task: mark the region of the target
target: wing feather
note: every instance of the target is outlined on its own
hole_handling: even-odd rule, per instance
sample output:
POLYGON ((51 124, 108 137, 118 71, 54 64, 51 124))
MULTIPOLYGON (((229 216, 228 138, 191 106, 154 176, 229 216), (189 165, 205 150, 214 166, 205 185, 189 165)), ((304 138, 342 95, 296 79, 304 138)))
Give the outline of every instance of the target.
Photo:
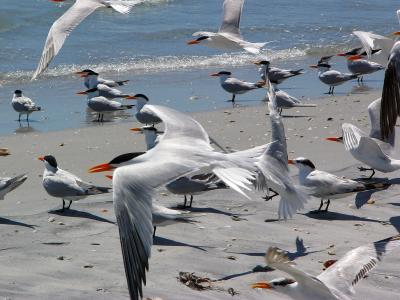
POLYGON ((225 0, 223 4, 223 12, 222 23, 220 27, 218 32, 227 33, 241 39, 240 28, 240 21, 243 7, 244 3, 244 0, 225 0))

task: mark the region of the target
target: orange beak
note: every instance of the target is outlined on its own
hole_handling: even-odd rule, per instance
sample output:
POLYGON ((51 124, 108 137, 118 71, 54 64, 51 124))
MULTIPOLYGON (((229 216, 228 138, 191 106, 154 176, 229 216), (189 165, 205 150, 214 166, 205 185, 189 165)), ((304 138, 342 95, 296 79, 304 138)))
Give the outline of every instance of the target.
POLYGON ((50 1, 58 3, 56 2, 64 2, 66 0, 50 0, 50 1))
POLYGON ((258 282, 254 284, 253 283, 251 287, 254 289, 258 288, 263 289, 272 289, 272 287, 269 283, 265 282, 258 282))
POLYGON ((80 91, 75 94, 79 95, 85 95, 88 93, 85 91, 80 91))
POLYGON ((341 139, 337 137, 329 137, 324 140, 326 140, 330 141, 341 142, 341 139))
POLYGON ((138 98, 134 96, 125 96, 127 97, 123 97, 128 100, 133 100, 138 98))
POLYGON ((344 53, 340 53, 335 56, 342 56, 343 57, 347 55, 344 53))
POLYGON ((88 73, 86 72, 81 71, 74 73, 81 76, 79 77, 87 77, 88 75, 88 73))
POLYGON ((96 173, 100 172, 111 171, 115 169, 114 167, 107 163, 103 164, 97 165, 93 167, 88 170, 89 173, 96 173))
POLYGON ((132 128, 128 130, 136 132, 142 132, 142 129, 140 128, 132 128))
POLYGON ((254 61, 253 64, 258 65, 260 65, 260 62, 258 61, 254 61))
POLYGON ((200 42, 196 40, 190 40, 192 41, 188 41, 187 44, 188 45, 190 45, 199 44, 200 42))
POLYGON ((44 161, 44 157, 42 156, 41 156, 36 159, 43 161, 44 161))
POLYGON ((392 35, 399 36, 400 35, 400 31, 395 31, 397 32, 393 32, 392 35))
POLYGON ((111 180, 113 179, 113 176, 111 175, 108 175, 104 176, 111 180))
POLYGON ((294 161, 290 159, 288 160, 288 164, 294 165, 294 161))
POLYGON ((219 74, 217 73, 212 73, 210 74, 208 74, 210 75, 208 76, 219 77, 219 74))
POLYGON ((359 55, 354 55, 352 56, 351 56, 347 59, 351 61, 362 59, 363 58, 359 55))

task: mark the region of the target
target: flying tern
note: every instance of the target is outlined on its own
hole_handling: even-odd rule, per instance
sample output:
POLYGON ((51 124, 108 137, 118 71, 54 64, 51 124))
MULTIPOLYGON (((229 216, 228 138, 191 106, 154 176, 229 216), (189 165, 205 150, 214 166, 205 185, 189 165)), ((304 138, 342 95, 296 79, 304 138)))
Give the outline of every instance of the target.
POLYGON ((118 81, 106 79, 99 77, 99 73, 96 73, 95 71, 88 69, 86 69, 75 73, 77 74, 84 78, 84 84, 87 89, 91 89, 97 87, 98 84, 102 84, 112 88, 113 87, 115 87, 125 85, 130 81, 126 80, 118 81))
POLYGON ((11 104, 14 110, 19 113, 19 118, 18 120, 20 123, 21 115, 26 115, 26 121, 30 122, 29 121, 29 116, 32 112, 41 110, 41 107, 35 105, 35 103, 29 98, 23 95, 21 90, 15 90, 14 93, 11 104))
POLYGON ((367 134, 357 127, 351 124, 347 123, 342 124, 342 131, 343 135, 340 137, 329 137, 327 140, 344 143, 346 151, 347 149, 355 159, 369 166, 371 168, 359 168, 361 171, 372 170, 371 179, 375 173, 375 170, 386 173, 395 171, 400 169, 400 160, 393 158, 395 139, 395 131, 391 132, 387 138, 381 138, 380 118, 381 98, 378 98, 368 106, 369 118, 370 116, 371 129, 369 134, 367 134))
POLYGON ((285 131, 282 119, 277 110, 277 104, 274 86, 268 80, 268 73, 267 76, 267 86, 269 86, 268 95, 270 101, 268 105, 270 112, 271 134, 271 142, 257 163, 259 170, 258 177, 254 183, 256 187, 263 189, 267 189, 267 195, 264 199, 269 200, 279 194, 281 198, 278 212, 279 218, 286 219, 292 217, 294 213, 303 208, 307 200, 306 194, 295 186, 289 174, 287 147, 285 131), (269 191, 273 192, 275 195, 269 196, 269 191))
POLYGON ((222 24, 217 33, 209 32, 199 32, 193 33, 193 36, 197 36, 199 37, 186 43, 190 45, 199 44, 203 44, 209 47, 225 50, 244 50, 254 54, 258 54, 261 48, 265 46, 266 43, 253 43, 243 40, 241 35, 239 26, 243 8, 244 0, 225 0, 223 4, 223 17, 222 24))
POLYGON ((28 177, 24 174, 9 178, 11 177, 1 178, 0 179, 0 200, 4 200, 5 195, 10 192, 17 188, 23 183, 25 182, 28 177))
POLYGON ((262 82, 253 83, 240 80, 236 78, 232 77, 232 73, 227 71, 219 71, 221 72, 209 74, 211 75, 209 76, 219 77, 221 86, 225 91, 233 95, 231 100, 234 105, 236 95, 241 94, 243 94, 249 91, 261 88, 264 86, 264 83, 262 82))
POLYGON ((165 125, 165 132, 155 147, 131 161, 129 165, 117 168, 113 175, 113 195, 116 218, 118 225, 125 269, 131 299, 137 300, 143 296, 142 285, 145 281, 145 276, 152 245, 152 199, 156 189, 181 177, 198 172, 206 173, 212 172, 227 184, 230 188, 244 195, 243 189, 249 189, 248 184, 253 180, 256 169, 255 163, 257 159, 249 156, 245 151, 239 155, 229 155, 213 151, 210 145, 210 139, 199 123, 187 115, 166 107, 153 105, 147 105, 143 108, 148 114, 153 114, 162 120, 165 125))
MULTIPOLYGON (((102 7, 111 8, 116 11, 123 14, 128 14, 132 6, 144 1, 129 2, 117 0, 76 0, 74 4, 57 20, 52 25, 48 33, 42 54, 38 65, 32 77, 32 81, 46 70, 52 60, 58 53, 62 47, 66 39, 73 30, 76 27, 87 17, 97 9, 102 7)), ((54 2, 62 2, 65 0, 51 0, 54 2)))
POLYGON ((331 199, 337 199, 345 197, 350 193, 358 193, 367 190, 388 188, 387 187, 391 185, 387 183, 366 183, 349 179, 342 178, 324 171, 317 170, 314 164, 308 159, 303 157, 299 157, 288 162, 299 168, 299 182, 301 186, 308 188, 310 196, 313 196, 321 199, 320 205, 317 211, 313 213, 320 213, 325 200, 326 207, 323 211, 327 212, 331 199))
POLYGON ((329 267, 319 275, 315 277, 295 267, 295 262, 291 261, 285 251, 275 247, 269 248, 265 256, 267 265, 282 272, 289 274, 291 278, 280 278, 274 279, 269 282, 259 282, 252 285, 253 288, 266 289, 280 293, 285 295, 292 299, 299 300, 352 300, 355 293, 354 287, 363 279, 366 278, 368 273, 376 267, 386 254, 400 246, 400 234, 392 237, 359 247, 349 251, 339 260, 329 267))
POLYGON ((43 177, 43 186, 48 194, 54 197, 61 198, 63 202, 62 212, 63 211, 70 208, 72 202, 85 198, 90 195, 96 195, 110 192, 111 188, 97 186, 83 181, 79 178, 71 173, 64 170, 58 167, 58 163, 53 155, 47 155, 37 158, 45 163, 45 167, 43 177), (66 205, 65 200, 69 201, 68 207, 66 205))

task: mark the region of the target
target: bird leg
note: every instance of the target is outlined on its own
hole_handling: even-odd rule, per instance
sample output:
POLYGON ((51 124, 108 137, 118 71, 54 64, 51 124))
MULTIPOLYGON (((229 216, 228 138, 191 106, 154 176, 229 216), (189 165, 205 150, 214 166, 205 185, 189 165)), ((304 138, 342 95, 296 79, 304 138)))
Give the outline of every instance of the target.
POLYGON ((72 200, 69 200, 69 205, 65 208, 70 209, 71 203, 72 205, 72 200))
POLYGON ((63 204, 61 211, 64 211, 65 209, 65 200, 63 199, 62 198, 63 204))
POLYGON ((154 226, 153 229, 153 240, 155 238, 156 232, 156 226, 154 226))
POLYGON ((235 96, 237 95, 233 94, 231 101, 231 102, 235 103, 235 96))
POLYGON ((271 188, 269 188, 269 191, 275 193, 271 196, 269 196, 267 195, 261 198, 265 199, 265 201, 268 201, 272 199, 278 195, 280 194, 271 188))
POLYGON ((332 86, 332 89, 331 94, 333 95, 334 94, 334 90, 335 86, 332 86))
POLYGON ((320 213, 322 207, 324 203, 323 204, 323 199, 321 199, 320 205, 318 209, 310 212, 313 214, 316 214, 320 213))
POLYGON ((358 167, 359 171, 362 172, 368 171, 372 171, 371 175, 369 175, 371 176, 367 178, 370 179, 375 175, 375 170, 372 168, 358 167))
POLYGON ((21 119, 21 113, 19 113, 19 117, 18 121, 21 122, 20 117, 21 119))
POLYGON ((104 116, 104 114, 101 114, 101 122, 103 122, 104 116))
POLYGON ((280 108, 278 109, 279 113, 279 116, 281 116, 283 109, 284 108, 280 108))
POLYGON ((324 211, 327 212, 328 212, 328 208, 330 204, 330 200, 329 198, 326 202, 326 206, 324 211))
POLYGON ((190 198, 190 202, 189 207, 192 207, 193 195, 191 195, 190 198))
POLYGON ((186 208, 187 206, 187 197, 188 196, 184 195, 184 201, 183 208, 186 208))

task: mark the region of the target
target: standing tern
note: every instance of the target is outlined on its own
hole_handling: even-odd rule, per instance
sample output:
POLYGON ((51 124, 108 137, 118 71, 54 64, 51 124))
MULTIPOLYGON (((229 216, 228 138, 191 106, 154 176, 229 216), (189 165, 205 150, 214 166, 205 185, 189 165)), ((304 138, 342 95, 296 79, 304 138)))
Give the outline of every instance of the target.
POLYGON ((99 74, 89 69, 85 69, 85 70, 77 72, 75 72, 83 78, 84 78, 84 84, 87 89, 91 89, 96 87, 98 84, 102 84, 112 88, 113 87, 115 87, 125 85, 130 81, 128 80, 117 81, 101 78, 100 79, 99 74))
POLYGON ((303 74, 304 74, 303 69, 294 70, 282 69, 275 67, 270 67, 270 62, 266 60, 260 60, 253 63, 259 66, 259 72, 262 80, 266 81, 265 74, 267 67, 268 69, 268 75, 270 82, 276 84, 280 84, 287 79, 293 77, 303 74))
POLYGON ((62 211, 70 208, 72 202, 85 198, 90 195, 96 195, 110 192, 111 188, 97 186, 83 181, 73 174, 59 168, 55 157, 51 155, 48 155, 37 158, 45 163, 45 167, 43 177, 43 186, 48 194, 54 197, 62 198, 63 204, 62 211), (65 200, 69 201, 68 206, 65 206, 65 200))
POLYGON ((15 90, 14 93, 11 104, 14 110, 19 113, 19 117, 18 121, 20 122, 21 116, 22 115, 26 114, 26 121, 29 122, 29 116, 32 112, 41 110, 41 107, 35 105, 35 103, 29 98, 23 95, 21 90, 15 90))
POLYGON ((354 288, 362 279, 366 278, 368 273, 377 266, 386 254, 400 246, 400 234, 392 237, 359 247, 349 251, 339 260, 316 277, 313 276, 295 267, 295 262, 291 261, 286 252, 276 247, 269 248, 265 256, 267 265, 282 272, 289 274, 292 278, 280 278, 274 279, 269 282, 259 282, 252 285, 253 288, 267 289, 281 293, 295 300, 349 300, 353 299, 355 292, 354 288))
POLYGON ((287 147, 285 131, 282 119, 277 110, 277 104, 274 86, 268 80, 267 74, 267 81, 269 88, 268 95, 270 99, 268 105, 270 112, 271 134, 271 139, 272 143, 270 143, 260 159, 257 163, 259 170, 258 176, 255 182, 255 186, 262 189, 267 189, 268 193, 265 199, 268 200, 279 194, 281 198, 278 212, 279 218, 286 219, 292 217, 294 213, 303 208, 307 200, 306 194, 295 186, 289 174, 287 147), (276 194, 269 197, 269 191, 273 192, 276 194))
POLYGON ((303 157, 299 157, 293 160, 289 160, 289 164, 295 165, 299 170, 299 182, 301 186, 309 189, 310 195, 321 199, 319 208, 312 213, 320 213, 325 200, 326 207, 323 211, 327 212, 331 199, 337 199, 345 197, 350 193, 356 193, 368 190, 377 189, 382 189, 387 188, 391 184, 383 183, 365 183, 349 179, 342 178, 324 171, 317 170, 314 165, 310 160, 303 157))
POLYGON ((161 119, 153 115, 148 113, 143 109, 148 102, 149 102, 149 98, 143 94, 135 94, 137 95, 127 97, 127 99, 132 99, 137 100, 136 105, 136 111, 135 116, 137 120, 141 123, 145 125, 149 125, 152 124, 153 126, 161 122, 161 119))
POLYGON ((24 174, 20 175, 19 175, 12 178, 6 177, 8 178, 0 178, 0 200, 4 200, 5 195, 10 192, 17 188, 22 184, 25 182, 28 177, 24 174))
MULTIPOLYGON (((62 47, 66 39, 73 30, 76 27, 87 17, 97 9, 103 7, 112 9, 122 14, 127 14, 134 5, 144 1, 129 2, 118 0, 76 0, 74 4, 57 20, 52 25, 48 33, 42 54, 38 65, 32 77, 32 81, 45 71, 53 59, 58 53, 62 47)), ((65 0, 51 0, 54 2, 62 2, 65 0)))
POLYGON ((382 138, 380 124, 381 98, 378 98, 368 106, 369 118, 370 116, 371 129, 369 134, 364 133, 361 129, 351 124, 347 123, 342 124, 342 137, 330 137, 326 140, 344 143, 346 151, 347 149, 355 159, 369 166, 371 168, 359 168, 361 171, 372 170, 371 179, 374 175, 376 170, 386 173, 392 172, 400 169, 400 160, 395 159, 391 156, 394 152, 395 136, 395 131, 391 132, 387 138, 382 138))
POLYGON ((133 105, 124 105, 119 102, 111 100, 108 100, 107 98, 100 96, 96 97, 88 97, 87 104, 89 108, 98 113, 98 117, 97 120, 99 122, 103 122, 104 114, 117 111, 121 111, 131 109, 135 106, 133 105))
MULTIPOLYGON (((288 109, 296 107, 316 107, 316 104, 309 104, 303 103, 298 99, 290 95, 286 92, 276 87, 275 86, 276 101, 277 109, 280 116, 282 113, 283 109, 288 109)), ((269 97, 267 92, 265 99, 268 103, 270 101, 269 97)))
POLYGON ((223 4, 223 21, 217 33, 209 32, 199 32, 193 33, 193 36, 199 36, 197 39, 187 42, 188 45, 200 44, 200 43, 212 48, 216 48, 224 50, 244 50, 253 54, 258 54, 261 48, 265 46, 266 43, 253 43, 243 40, 241 35, 239 26, 243 8, 244 0, 225 0, 223 4))
POLYGON ((347 65, 348 69, 352 74, 359 75, 358 79, 357 77, 358 82, 363 82, 363 76, 369 74, 385 69, 385 67, 375 62, 367 60, 363 58, 363 55, 359 54, 347 55, 347 53, 341 53, 336 56, 343 56, 347 58, 347 65))
POLYGON ((311 65, 310 68, 314 68, 318 69, 318 77, 320 81, 329 86, 329 89, 328 94, 333 94, 335 86, 341 85, 342 84, 350 80, 355 79, 359 76, 358 75, 346 73, 342 73, 338 71, 334 70, 331 70, 331 65, 323 62, 324 63, 319 63, 316 65, 311 65))
POLYGON ((249 189, 248 185, 254 178, 256 158, 247 156, 245 152, 240 155, 234 156, 216 152, 210 147, 210 140, 206 132, 199 123, 187 115, 166 107, 153 105, 147 105, 143 108, 148 114, 153 114, 162 120, 165 125, 165 132, 155 147, 131 161, 130 165, 117 168, 113 176, 113 197, 116 217, 118 225, 124 264, 131 300, 137 300, 143 296, 142 285, 145 281, 145 274, 147 269, 153 240, 152 235, 153 228, 152 221, 152 200, 157 188, 179 178, 201 170, 212 172, 234 190, 244 195, 243 189, 249 189))
POLYGON ((110 87, 104 84, 99 84, 95 87, 84 91, 80 91, 75 94, 81 95, 85 95, 100 96, 105 97, 108 99, 123 98, 127 99, 131 99, 132 95, 126 94, 117 89, 113 88, 110 87))
POLYGON ((211 75, 209 76, 219 77, 221 86, 225 91, 232 94, 232 99, 230 100, 234 105, 235 101, 235 98, 237 94, 243 94, 249 91, 261 88, 264 86, 264 83, 259 82, 255 83, 248 82, 240 80, 231 76, 232 74, 231 72, 225 71, 219 71, 221 72, 209 74, 211 75))

